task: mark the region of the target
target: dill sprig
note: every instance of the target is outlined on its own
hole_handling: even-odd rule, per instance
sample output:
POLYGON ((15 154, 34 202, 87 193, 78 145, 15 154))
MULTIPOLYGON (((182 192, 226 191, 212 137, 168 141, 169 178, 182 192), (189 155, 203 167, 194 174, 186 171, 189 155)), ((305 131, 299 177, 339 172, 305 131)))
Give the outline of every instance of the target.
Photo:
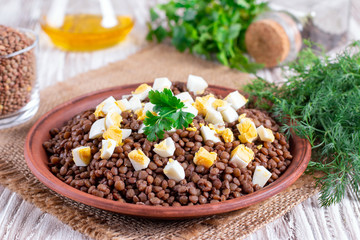
POLYGON ((347 186, 350 186, 357 195, 359 194, 360 178, 360 55, 359 51, 360 42, 354 42, 343 52, 332 58, 324 54, 316 55, 310 47, 302 51, 296 61, 289 64, 287 74, 288 82, 280 87, 260 79, 254 80, 252 84, 246 86, 244 90, 257 97, 254 105, 264 108, 272 112, 283 125, 283 131, 293 129, 297 135, 308 139, 313 148, 313 156, 306 172, 321 171, 325 174, 317 179, 317 184, 321 185, 320 202, 323 207, 339 202, 344 196, 347 186), (290 126, 289 122, 296 122, 290 126))

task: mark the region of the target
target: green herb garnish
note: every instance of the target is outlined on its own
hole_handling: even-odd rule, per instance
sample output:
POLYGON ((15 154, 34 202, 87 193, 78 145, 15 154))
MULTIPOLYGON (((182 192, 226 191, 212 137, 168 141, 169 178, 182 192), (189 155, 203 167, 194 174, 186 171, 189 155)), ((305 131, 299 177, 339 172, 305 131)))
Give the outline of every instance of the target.
POLYGON ((244 42, 245 32, 248 27, 256 16, 267 8, 267 4, 263 2, 258 3, 256 0, 200 0, 196 1, 192 0, 171 0, 170 2, 159 5, 155 8, 150 9, 151 22, 148 24, 149 28, 147 39, 151 41, 156 39, 159 43, 170 36, 171 42, 178 50, 182 52, 188 49, 192 53, 198 54, 204 56, 209 59, 215 58, 224 65, 244 71, 249 72, 256 72, 256 70, 264 66, 261 64, 251 63, 245 54, 246 50, 244 42), (159 18, 158 10, 165 13, 166 19, 159 18))
POLYGON ((193 114, 183 111, 183 107, 184 109, 186 105, 173 95, 171 90, 165 88, 162 92, 156 91, 151 90, 148 96, 151 103, 155 105, 153 109, 155 113, 148 111, 146 113, 146 117, 144 121, 145 126, 144 131, 149 141, 155 141, 159 138, 160 139, 164 139, 164 131, 168 131, 172 128, 181 129, 188 126, 193 120, 194 116, 193 114))
POLYGON ((283 130, 293 129, 299 136, 307 138, 313 147, 313 156, 308 168, 308 172, 317 171, 322 171, 325 175, 317 179, 317 183, 321 185, 320 203, 325 207, 342 200, 348 185, 359 195, 360 177, 360 55, 359 51, 360 42, 356 42, 347 49, 333 59, 323 54, 318 57, 309 47, 301 52, 297 61, 290 64, 289 69, 291 74, 287 74, 288 83, 280 87, 267 83, 263 80, 257 79, 251 85, 246 86, 244 90, 263 99, 255 102, 256 105, 265 106, 277 116, 278 120, 283 123, 283 130), (289 125, 289 119, 296 123, 295 125, 289 125), (274 105, 268 105, 266 101, 271 101, 274 105))

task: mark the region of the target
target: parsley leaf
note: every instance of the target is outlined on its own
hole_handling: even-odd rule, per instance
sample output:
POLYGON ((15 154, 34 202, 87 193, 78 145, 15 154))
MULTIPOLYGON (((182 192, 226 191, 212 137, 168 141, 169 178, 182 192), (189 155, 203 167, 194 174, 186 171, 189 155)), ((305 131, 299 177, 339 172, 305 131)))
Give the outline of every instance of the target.
POLYGON ((181 129, 188 126, 193 120, 195 116, 191 113, 185 112, 181 109, 185 108, 184 103, 174 96, 171 90, 165 88, 162 92, 150 90, 149 94, 149 98, 151 103, 155 105, 153 109, 155 113, 148 111, 146 113, 146 117, 144 121, 145 126, 144 131, 149 141, 155 141, 159 138, 160 139, 164 139, 164 132, 168 131, 172 128, 181 129))
POLYGON ((198 54, 212 60, 216 59, 224 65, 244 71, 254 73, 264 65, 251 62, 245 54, 246 50, 244 42, 246 30, 256 16, 267 9, 267 3, 261 2, 254 0, 185 0, 170 0, 168 3, 160 4, 156 7, 149 10, 151 19, 148 24, 149 30, 147 37, 149 41, 157 40, 157 42, 163 42, 168 36, 171 40, 171 44, 175 46, 178 50, 182 52, 187 50, 191 53, 198 54), (158 13, 162 12, 166 16, 163 20, 158 13))

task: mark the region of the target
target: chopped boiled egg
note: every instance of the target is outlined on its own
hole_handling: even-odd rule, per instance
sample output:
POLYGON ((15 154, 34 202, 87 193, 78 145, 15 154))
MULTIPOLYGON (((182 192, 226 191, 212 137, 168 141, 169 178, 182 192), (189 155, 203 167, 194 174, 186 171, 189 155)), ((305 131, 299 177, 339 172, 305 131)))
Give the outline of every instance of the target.
POLYGON ((148 103, 145 103, 144 108, 144 113, 146 114, 147 111, 153 112, 154 110, 153 109, 155 105, 150 102, 146 102, 148 103))
POLYGON ((201 94, 203 94, 205 90, 208 86, 207 82, 201 77, 192 75, 190 74, 188 77, 187 85, 187 89, 192 92, 196 95, 201 94))
POLYGON ((222 117, 221 113, 212 108, 209 108, 207 111, 205 118, 205 122, 206 121, 213 124, 222 123, 224 122, 222 117))
POLYGON ((254 152, 249 148, 242 144, 239 144, 231 153, 231 157, 230 161, 234 163, 240 168, 245 168, 254 158, 254 152))
POLYGON ((104 108, 105 103, 100 103, 99 106, 98 104, 94 113, 95 116, 98 117, 104 117, 105 115, 102 111, 103 106, 104 108))
POLYGON ((240 134, 239 136, 239 140, 243 143, 250 143, 254 141, 257 137, 258 136, 257 133, 255 123, 249 118, 243 118, 237 126, 238 129, 240 134))
POLYGON ((192 113, 195 116, 199 115, 198 114, 198 110, 193 106, 192 106, 190 102, 184 102, 185 107, 181 110, 184 112, 192 113))
POLYGON ((172 179, 178 182, 184 179, 185 179, 185 173, 184 169, 178 161, 171 158, 170 158, 167 164, 164 168, 163 171, 166 176, 170 179, 172 179))
POLYGON ((122 123, 122 118, 120 114, 113 108, 112 108, 108 113, 105 118, 105 127, 108 128, 111 126, 115 125, 116 126, 120 126, 121 121, 122 123))
POLYGON ((102 140, 101 157, 103 159, 109 159, 112 155, 117 144, 116 141, 115 141, 111 139, 106 139, 108 140, 102 140))
POLYGON ((174 96, 176 97, 182 102, 186 102, 193 103, 194 101, 190 94, 188 93, 190 92, 182 92, 174 96))
POLYGON ((139 128, 138 131, 139 135, 141 133, 145 133, 144 132, 145 125, 142 123, 139 128))
POLYGON ((230 106, 230 103, 225 109, 221 111, 222 116, 225 121, 229 123, 232 122, 236 121, 238 119, 238 115, 236 111, 230 106))
POLYGON ((170 80, 168 78, 164 77, 162 78, 156 78, 154 81, 153 86, 153 90, 156 90, 161 91, 165 88, 171 89, 170 88, 172 84, 170 80))
POLYGON ((270 178, 272 176, 271 172, 267 170, 264 166, 256 166, 254 173, 252 182, 254 185, 257 184, 261 187, 265 187, 264 186, 270 178))
POLYGON ((145 110, 144 112, 144 108, 141 108, 137 110, 136 109, 135 114, 137 114, 137 120, 139 120, 143 121, 145 119, 146 115, 145 110))
POLYGON ((204 141, 209 140, 213 141, 214 143, 219 142, 220 142, 219 136, 218 138, 216 135, 216 131, 215 131, 211 129, 207 126, 201 126, 200 131, 202 135, 202 136, 204 139, 204 141))
POLYGON ((231 104, 232 107, 236 110, 237 110, 242 107, 246 104, 248 100, 242 95, 237 91, 235 91, 228 94, 228 95, 224 100, 231 104))
POLYGON ((214 163, 217 158, 217 153, 213 152, 208 152, 205 148, 201 147, 200 148, 197 153, 196 152, 193 160, 196 165, 200 165, 206 167, 206 168, 210 168, 214 163))
POLYGON ((132 131, 132 129, 121 129, 122 133, 122 139, 126 139, 127 138, 131 135, 132 131))
POLYGON ((169 157, 173 155, 175 151, 175 144, 172 138, 170 137, 169 137, 165 139, 158 144, 155 144, 154 149, 153 148, 154 152, 155 152, 162 157, 169 157))
POLYGON ((241 114, 238 118, 238 120, 240 123, 242 119, 246 118, 246 113, 241 114))
POLYGON ((257 132, 261 140, 264 141, 273 142, 275 138, 273 133, 271 129, 266 128, 262 125, 257 128, 257 132))
POLYGON ((196 97, 195 101, 192 105, 198 110, 198 113, 204 116, 206 115, 208 109, 213 109, 212 104, 216 99, 215 98, 212 94, 210 94, 203 97, 196 97))
POLYGON ((117 106, 121 111, 125 111, 130 109, 130 104, 128 100, 126 99, 122 99, 115 102, 115 103, 117 106))
POLYGON ((166 132, 172 133, 176 132, 176 128, 172 127, 171 129, 166 132))
POLYGON ((107 114, 110 110, 111 108, 116 107, 117 107, 115 103, 116 101, 114 97, 111 96, 109 97, 103 101, 104 105, 102 108, 102 112, 105 114, 107 114))
POLYGON ((148 94, 152 88, 148 85, 144 83, 145 84, 141 84, 136 90, 132 92, 132 95, 138 97, 141 101, 147 98, 148 96, 148 94))
POLYGON ((114 97, 111 96, 109 97, 103 101, 98 105, 97 106, 95 111, 94 114, 97 117, 103 117, 107 114, 111 107, 117 106, 115 105, 115 101, 116 101, 114 97))
POLYGON ((217 110, 220 111, 222 111, 226 106, 230 105, 230 104, 223 100, 219 99, 215 99, 212 104, 212 107, 217 110))
POLYGON ((105 131, 106 130, 105 125, 105 118, 103 118, 96 120, 92 125, 89 133, 89 137, 90 139, 94 139, 102 136, 102 135, 105 131))
POLYGON ((86 166, 90 163, 91 157, 91 150, 89 146, 81 146, 72 150, 72 152, 73 160, 76 166, 86 166))
POLYGON ((186 130, 189 131, 195 131, 193 132, 197 131, 197 128, 195 127, 187 127, 186 130))
POLYGON ((227 128, 221 132, 221 135, 224 140, 225 143, 232 142, 234 141, 234 137, 233 133, 230 128, 227 128))
POLYGON ((116 141, 117 146, 121 145, 122 141, 122 131, 118 126, 112 125, 104 132, 103 137, 103 138, 107 140, 107 139, 111 139, 115 141, 116 141))
POLYGON ((137 96, 133 96, 129 101, 129 110, 135 111, 143 107, 142 106, 140 99, 137 96))
POLYGON ((135 171, 141 170, 147 168, 150 162, 150 160, 144 153, 141 149, 136 149, 138 150, 134 150, 129 153, 128 156, 131 162, 133 167, 134 167, 135 171))

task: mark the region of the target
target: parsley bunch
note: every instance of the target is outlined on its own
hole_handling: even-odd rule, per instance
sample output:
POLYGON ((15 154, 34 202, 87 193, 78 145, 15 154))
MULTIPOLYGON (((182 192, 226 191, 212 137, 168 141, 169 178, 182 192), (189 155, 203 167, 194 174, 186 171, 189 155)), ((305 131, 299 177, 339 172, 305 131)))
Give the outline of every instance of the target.
POLYGON ((182 110, 186 105, 173 95, 170 89, 165 88, 162 92, 156 91, 151 90, 148 96, 151 103, 155 105, 153 109, 155 113, 148 111, 146 113, 146 117, 144 121, 145 126, 144 131, 149 141, 155 141, 159 138, 160 139, 164 139, 164 131, 168 131, 172 128, 181 129, 188 126, 193 120, 195 116, 191 113, 185 112, 182 110))
POLYGON ((162 42, 165 38, 170 37, 172 45, 182 52, 188 49, 192 53, 198 54, 204 56, 209 59, 216 59, 224 65, 244 71, 253 73, 264 65, 261 64, 251 63, 244 54, 246 50, 244 42, 245 32, 248 27, 256 16, 267 8, 267 4, 263 2, 259 3, 255 0, 172 0, 170 2, 159 5, 155 8, 150 9, 151 22, 148 23, 149 31, 147 39, 151 41, 156 39, 158 42, 162 42), (160 18, 158 12, 165 13, 166 19, 160 18))
POLYGON ((258 100, 255 105, 265 107, 273 113, 283 125, 283 130, 293 129, 297 135, 308 139, 313 147, 312 160, 308 167, 308 172, 317 171, 322 171, 325 175, 317 179, 317 183, 321 186, 320 202, 324 207, 340 201, 344 196, 347 187, 351 187, 359 197, 360 175, 360 55, 359 50, 360 42, 356 42, 334 59, 324 55, 318 56, 309 48, 301 52, 297 61, 292 63, 288 66, 291 74, 287 75, 288 83, 280 87, 267 83, 263 80, 257 79, 251 85, 246 86, 244 90, 256 96, 258 100), (297 124, 289 126, 289 119, 297 124), (267 105, 268 101, 272 102, 272 105, 267 105))

